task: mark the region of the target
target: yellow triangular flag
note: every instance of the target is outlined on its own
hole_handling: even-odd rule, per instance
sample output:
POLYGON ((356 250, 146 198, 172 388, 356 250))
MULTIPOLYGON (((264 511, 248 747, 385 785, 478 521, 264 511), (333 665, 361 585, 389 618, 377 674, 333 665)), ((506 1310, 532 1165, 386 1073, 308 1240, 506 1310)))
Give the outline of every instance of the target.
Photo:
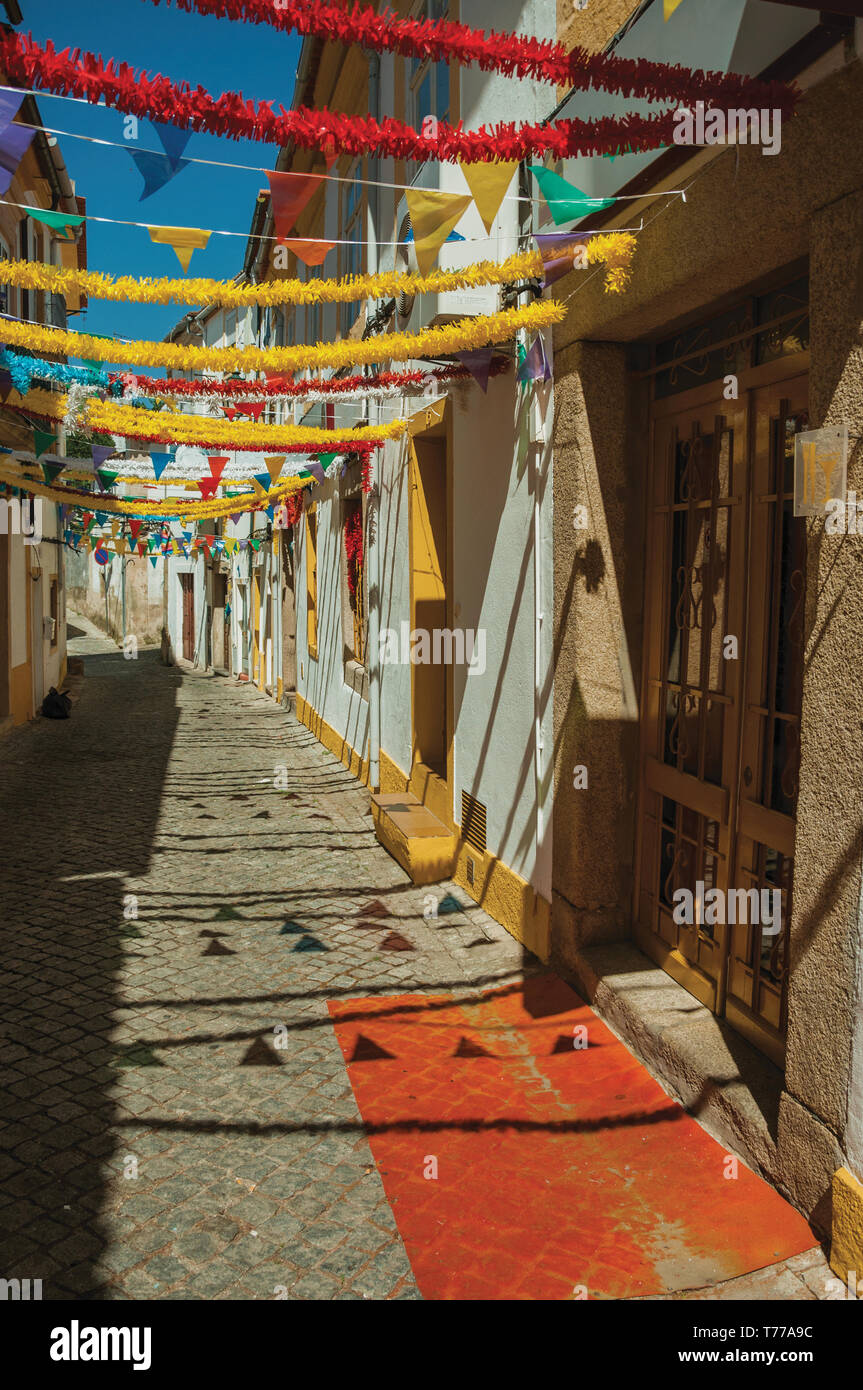
POLYGON ((117 537, 115 540, 115 550, 117 554, 122 556, 126 553, 128 544, 126 539, 123 537, 117 537))
POLYGON ((664 22, 667 22, 676 9, 683 0, 663 0, 663 12, 664 22))
POLYGON ((171 245, 176 253, 184 272, 188 271, 190 260, 194 250, 205 248, 211 234, 209 230, 175 227, 157 227, 149 226, 148 230, 154 243, 171 245))
POLYGON ((264 488, 260 481, 256 478, 249 479, 250 480, 256 492, 261 498, 266 499, 268 496, 268 490, 264 488))
POLYGON ((421 274, 427 274, 432 267, 440 248, 471 202, 471 195, 457 195, 436 191, 412 189, 405 193, 414 239, 418 267, 421 274))
POLYGON ((113 519, 110 524, 111 526, 111 532, 112 538, 115 538, 120 527, 120 523, 118 519, 113 519))
POLYGON ((479 163, 470 164, 458 162, 473 197, 476 206, 487 232, 491 233, 493 223, 507 190, 518 167, 517 161, 505 162, 479 163))
POLYGON ((286 455, 265 457, 265 463, 273 485, 275 485, 279 477, 286 458, 286 455))

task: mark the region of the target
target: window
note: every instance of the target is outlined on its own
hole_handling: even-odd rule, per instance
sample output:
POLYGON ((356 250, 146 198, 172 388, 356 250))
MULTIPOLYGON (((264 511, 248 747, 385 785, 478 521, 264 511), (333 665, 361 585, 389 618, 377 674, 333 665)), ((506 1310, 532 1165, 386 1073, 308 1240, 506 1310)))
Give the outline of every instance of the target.
POLYGON ((306 513, 305 541, 306 545, 307 616, 307 646, 310 657, 317 660, 317 527, 316 504, 311 504, 306 513))
MULTIPOLYGON (((358 160, 354 165, 348 180, 341 185, 342 216, 341 223, 342 228, 340 254, 341 276, 346 277, 362 273, 363 267, 364 213, 365 205, 362 178, 362 162, 358 160)), ((342 329, 347 333, 357 313, 357 306, 353 302, 342 305, 342 329)))
MULTIPOLYGON (((448 121, 450 113, 450 79, 448 63, 415 58, 411 61, 409 82, 411 97, 411 114, 413 127, 420 132, 425 118, 432 115, 439 121, 448 121)), ((423 0, 413 17, 418 21, 428 20, 437 21, 446 17, 448 7, 445 0, 423 0)))
POLYGON ((346 657, 362 665, 365 661, 366 640, 363 507, 361 497, 344 499, 342 506, 342 558, 341 562, 342 592, 343 636, 346 657))

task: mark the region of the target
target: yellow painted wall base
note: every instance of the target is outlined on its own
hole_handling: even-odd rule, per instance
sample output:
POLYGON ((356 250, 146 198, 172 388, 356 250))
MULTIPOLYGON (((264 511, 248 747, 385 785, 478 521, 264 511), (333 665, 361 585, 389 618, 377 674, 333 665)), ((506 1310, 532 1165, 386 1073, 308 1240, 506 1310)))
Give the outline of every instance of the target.
POLYGON ((330 752, 334 754, 347 769, 365 785, 369 783, 369 763, 367 758, 362 758, 342 736, 337 733, 298 692, 296 698, 296 716, 330 752))
POLYGON ((863 1186, 849 1170, 843 1167, 834 1174, 832 1189, 832 1222, 830 1267, 847 1287, 849 1270, 854 1273, 859 1288, 863 1289, 863 1186))
POLYGON ((481 854, 465 841, 460 841, 453 879, 492 917, 506 928, 513 937, 544 962, 548 961, 550 953, 550 924, 551 904, 534 890, 532 886, 496 857, 488 852, 481 854), (468 876, 468 861, 472 861, 474 882, 470 883, 468 876))

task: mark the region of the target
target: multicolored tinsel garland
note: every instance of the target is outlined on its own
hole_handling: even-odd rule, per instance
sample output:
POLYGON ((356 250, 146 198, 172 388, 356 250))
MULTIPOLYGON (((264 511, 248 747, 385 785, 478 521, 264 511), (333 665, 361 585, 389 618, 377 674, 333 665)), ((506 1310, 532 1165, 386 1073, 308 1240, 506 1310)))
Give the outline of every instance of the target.
MULTIPOLYGON (((149 396, 174 397, 185 399, 235 399, 247 404, 269 399, 329 399, 354 396, 362 397, 376 390, 391 391, 395 395, 415 389, 423 389, 430 377, 442 383, 472 380, 470 369, 459 364, 429 370, 409 369, 396 372, 378 372, 365 376, 357 373, 347 377, 326 379, 311 378, 296 382, 288 378, 271 375, 265 380, 157 378, 128 373, 112 376, 112 383, 125 385, 127 389, 149 396)), ((492 378, 510 370, 511 358, 498 356, 492 359, 489 374, 492 378)))
POLYGON ((775 107, 789 90, 783 83, 754 80, 734 74, 683 69, 677 65, 622 58, 577 47, 568 52, 559 42, 509 34, 489 33, 451 21, 412 20, 355 6, 348 12, 325 0, 234 0, 164 0, 180 9, 257 24, 265 23, 282 30, 317 36, 327 41, 415 58, 475 65, 485 71, 498 71, 508 76, 527 77, 571 88, 593 88, 651 99, 674 97, 681 101, 719 97, 730 102, 775 107))
MULTIPOLYGON (((672 143, 677 127, 672 109, 652 115, 628 114, 620 118, 604 117, 596 120, 564 119, 542 125, 504 123, 469 131, 439 121, 434 134, 423 135, 395 118, 376 119, 305 108, 275 113, 270 102, 255 103, 234 91, 215 99, 203 89, 137 70, 129 65, 68 49, 58 54, 50 40, 42 47, 29 36, 7 31, 0 40, 0 65, 9 83, 104 104, 140 118, 219 135, 316 150, 331 146, 346 154, 406 159, 418 162, 439 161, 486 162, 610 154, 651 150, 672 143)), ((787 117, 792 112, 797 95, 785 87, 772 105, 787 117)))
MULTIPOLYGON (((46 361, 0 349, 0 370, 8 371, 14 388, 23 396, 29 391, 33 379, 52 381, 68 386, 74 383, 81 383, 108 390, 112 389, 109 377, 105 370, 88 367, 73 367, 68 364, 46 361)), ((28 264, 24 263, 4 263, 9 264, 28 264)))
POLYGON ((245 285, 203 278, 184 279, 167 277, 138 279, 131 276, 114 277, 100 272, 16 260, 3 262, 3 280, 6 284, 63 295, 75 292, 94 298, 117 302, 219 305, 224 307, 271 306, 290 304, 346 303, 371 298, 389 298, 401 294, 440 293, 542 276, 543 268, 541 254, 531 251, 514 255, 500 263, 485 261, 453 270, 433 270, 428 274, 387 272, 336 279, 288 279, 245 285))

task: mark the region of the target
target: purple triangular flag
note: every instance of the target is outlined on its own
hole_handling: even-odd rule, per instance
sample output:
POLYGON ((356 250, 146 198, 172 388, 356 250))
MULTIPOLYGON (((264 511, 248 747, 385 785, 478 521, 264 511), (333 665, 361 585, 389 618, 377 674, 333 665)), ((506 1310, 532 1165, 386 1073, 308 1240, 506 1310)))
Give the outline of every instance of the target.
POLYGON ((114 446, 109 446, 96 444, 92 444, 91 449, 94 467, 97 470, 104 464, 107 459, 113 455, 116 451, 114 446))
POLYGON ((8 190, 17 169, 35 134, 35 130, 11 122, 0 133, 0 194, 5 194, 8 190))
POLYGON ((0 135, 12 121, 22 103, 22 94, 5 87, 0 87, 0 135))
POLYGON ((487 392, 488 383, 493 352, 493 347, 489 345, 478 349, 461 351, 455 354, 458 360, 468 369, 483 391, 487 392))
POLYGON ((243 513, 239 512, 240 513, 230 514, 229 518, 235 525, 242 519, 243 513))
POLYGON ((248 539, 241 539, 239 542, 239 547, 241 551, 247 549, 249 543, 248 539))
POLYGON ((321 482, 325 481, 325 475, 323 467, 317 459, 310 459, 306 465, 309 472, 314 476, 317 481, 321 482))
POLYGON ((546 356, 541 336, 537 335, 526 356, 518 372, 518 381, 525 382, 536 380, 547 381, 551 379, 551 369, 546 356))

